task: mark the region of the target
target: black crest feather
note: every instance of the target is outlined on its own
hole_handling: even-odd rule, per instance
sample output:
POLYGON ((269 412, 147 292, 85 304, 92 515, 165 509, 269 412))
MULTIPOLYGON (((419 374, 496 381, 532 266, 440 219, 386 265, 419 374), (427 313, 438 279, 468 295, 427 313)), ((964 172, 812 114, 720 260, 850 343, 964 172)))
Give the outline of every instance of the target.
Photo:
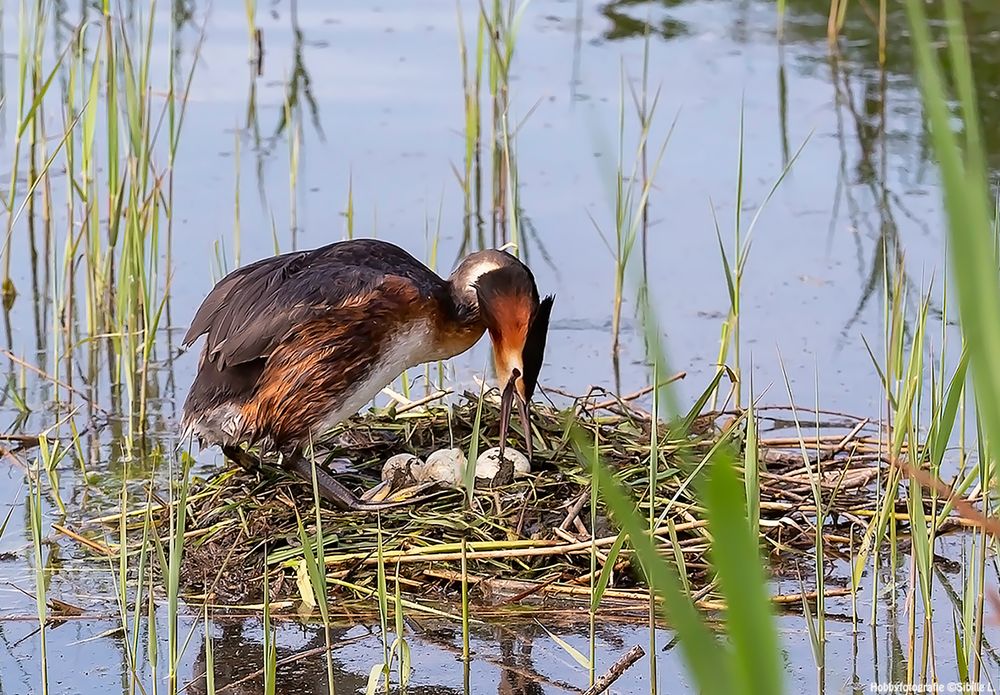
POLYGON ((533 394, 542 365, 551 311, 555 297, 551 295, 544 298, 536 309, 529 324, 522 356, 524 369, 523 380, 525 387, 525 399, 530 401, 533 394))

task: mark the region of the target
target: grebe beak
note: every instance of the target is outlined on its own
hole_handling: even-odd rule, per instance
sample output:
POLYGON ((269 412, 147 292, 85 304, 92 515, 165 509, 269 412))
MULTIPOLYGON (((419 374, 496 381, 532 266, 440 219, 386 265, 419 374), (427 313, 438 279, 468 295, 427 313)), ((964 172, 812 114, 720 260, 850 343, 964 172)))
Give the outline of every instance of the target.
POLYGON ((515 368, 502 391, 500 411, 500 455, 502 459, 514 403, 516 402, 523 430, 525 434, 526 448, 526 454, 529 460, 532 458, 532 435, 530 419, 530 412, 526 401, 517 386, 522 375, 519 370, 515 368))
POLYGON ((495 343, 494 348, 498 378, 502 387, 501 394, 500 423, 500 439, 501 459, 513 409, 516 404, 526 440, 526 454, 530 461, 532 454, 532 435, 529 405, 536 386, 543 359, 549 320, 554 297, 549 296, 542 300, 533 310, 518 354, 503 353, 495 343))

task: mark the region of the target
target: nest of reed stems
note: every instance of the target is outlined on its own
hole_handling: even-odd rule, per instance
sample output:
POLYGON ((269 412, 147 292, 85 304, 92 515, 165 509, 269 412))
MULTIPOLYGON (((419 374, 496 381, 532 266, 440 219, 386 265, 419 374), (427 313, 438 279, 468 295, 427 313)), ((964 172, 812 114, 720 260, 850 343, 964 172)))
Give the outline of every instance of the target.
MULTIPOLYGON (((601 458, 636 499, 638 512, 648 517, 653 504, 655 532, 665 553, 686 573, 694 597, 703 608, 720 608, 707 555, 711 542, 696 491, 696 475, 714 447, 729 441, 741 452, 745 446, 746 412, 734 411, 691 412, 678 429, 659 423, 657 485, 650 490, 651 414, 636 403, 649 390, 618 399, 597 391, 573 399, 568 409, 534 405, 535 451, 531 476, 496 489, 476 489, 470 506, 463 490, 450 490, 422 504, 375 513, 346 513, 321 507, 327 582, 335 609, 369 611, 378 586, 379 546, 390 593, 394 581, 408 598, 440 605, 457 598, 464 580, 478 615, 531 603, 571 609, 589 604, 592 584, 608 561, 614 562, 600 611, 645 619, 648 613, 648 591, 627 542, 616 552, 618 528, 600 500, 591 508, 591 475, 572 445, 570 422, 583 429, 586 440, 598 443, 601 458)), ((799 560, 811 561, 817 531, 823 534, 827 553, 846 558, 874 510, 875 484, 887 447, 874 423, 844 414, 798 412, 812 434, 800 439, 789 408, 760 408, 757 412, 760 466, 760 534, 762 551, 770 556, 772 572, 779 577, 799 560), (817 527, 812 483, 818 481, 826 514, 817 527)), ((312 540, 316 530, 313 490, 268 465, 256 472, 229 465, 206 479, 191 482, 181 585, 189 598, 230 606, 259 604, 266 584, 272 609, 299 605, 305 564, 299 524, 312 540)), ((360 491, 375 485, 387 457, 407 451, 423 457, 435 449, 454 446, 469 451, 480 397, 468 394, 450 407, 437 403, 372 410, 339 426, 317 460, 348 456, 355 467, 340 480, 360 491)), ((497 444, 499 400, 490 393, 482 401, 479 452, 497 444)), ((802 595, 774 596, 775 603, 801 606, 802 595)), ((826 595, 844 595, 848 590, 834 587, 826 595)), ((167 509, 160 509, 161 521, 166 528, 167 509)))

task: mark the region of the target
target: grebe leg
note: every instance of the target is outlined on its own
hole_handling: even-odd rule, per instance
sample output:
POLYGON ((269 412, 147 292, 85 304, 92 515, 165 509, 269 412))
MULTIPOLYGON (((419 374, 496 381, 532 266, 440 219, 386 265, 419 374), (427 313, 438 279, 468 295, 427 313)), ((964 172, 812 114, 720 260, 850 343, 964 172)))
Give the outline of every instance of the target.
MULTIPOLYGON (((331 502, 339 508, 346 510, 355 509, 361 502, 357 497, 324 469, 316 467, 317 482, 321 496, 331 502)), ((224 455, 236 464, 249 471, 258 470, 262 467, 260 459, 238 446, 227 445, 222 447, 224 455)), ((283 463, 300 477, 304 479, 311 484, 312 478, 311 464, 301 454, 294 453, 282 456, 283 463)))

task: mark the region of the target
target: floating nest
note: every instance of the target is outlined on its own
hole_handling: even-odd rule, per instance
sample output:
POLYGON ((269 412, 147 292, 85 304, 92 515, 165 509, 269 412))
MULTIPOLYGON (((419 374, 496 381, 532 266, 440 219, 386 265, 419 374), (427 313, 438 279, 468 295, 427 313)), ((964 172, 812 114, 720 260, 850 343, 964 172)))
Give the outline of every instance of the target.
MULTIPOLYGON (((650 490, 651 415, 636 403, 643 393, 619 399, 597 391, 568 401, 568 408, 534 407, 535 453, 531 475, 503 487, 476 489, 469 503, 464 490, 451 490, 418 505, 374 513, 347 513, 320 507, 330 604, 346 611, 371 609, 381 563, 392 594, 394 582, 408 600, 436 606, 458 597, 464 583, 478 614, 533 602, 572 607, 589 602, 592 583, 610 560, 613 564, 601 611, 646 616, 649 594, 627 544, 616 554, 617 526, 600 501, 592 504, 589 465, 574 449, 573 429, 598 446, 602 460, 633 495, 639 512, 648 518, 652 504, 655 530, 664 552, 686 572, 693 594, 703 608, 719 607, 707 555, 711 542, 694 481, 717 446, 746 447, 746 414, 739 411, 693 411, 672 426, 658 422, 656 486, 650 490)), ((803 558, 811 561, 816 532, 824 534, 826 552, 846 557, 872 514, 875 484, 887 446, 869 420, 833 413, 796 413, 814 434, 799 438, 790 408, 757 410, 760 469, 760 533, 763 552, 770 555, 772 572, 779 577, 803 558), (817 523, 812 482, 817 482, 827 514, 817 523)), ((189 598, 230 606, 260 604, 266 587, 273 608, 298 605, 309 591, 300 527, 315 544, 316 518, 312 488, 267 465, 255 472, 232 467, 191 483, 181 584, 189 598)), ((468 394, 450 406, 436 403, 373 410, 338 427, 317 461, 349 457, 352 470, 338 473, 342 481, 360 491, 378 484, 382 464, 393 454, 408 452, 421 456, 441 447, 470 448, 480 398, 468 394)), ((479 451, 497 444, 499 399, 489 394, 482 400, 479 451)), ((801 605, 801 594, 774 597, 776 602, 801 605)), ((847 592, 833 587, 827 595, 847 592)))

